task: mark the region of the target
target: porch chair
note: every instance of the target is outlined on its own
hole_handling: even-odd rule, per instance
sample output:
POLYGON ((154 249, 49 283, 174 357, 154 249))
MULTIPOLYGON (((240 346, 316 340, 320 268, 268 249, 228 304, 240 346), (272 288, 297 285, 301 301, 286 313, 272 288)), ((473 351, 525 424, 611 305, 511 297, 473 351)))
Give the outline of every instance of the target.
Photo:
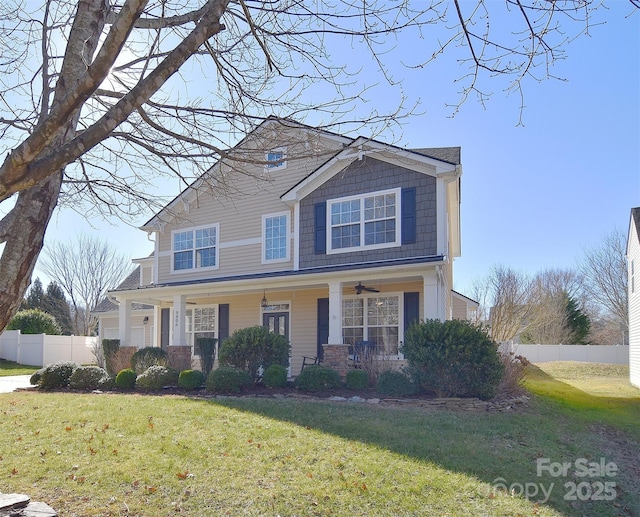
POLYGON ((317 365, 321 362, 319 357, 315 357, 303 356, 303 359, 301 371, 303 371, 306 366, 313 365, 317 365))

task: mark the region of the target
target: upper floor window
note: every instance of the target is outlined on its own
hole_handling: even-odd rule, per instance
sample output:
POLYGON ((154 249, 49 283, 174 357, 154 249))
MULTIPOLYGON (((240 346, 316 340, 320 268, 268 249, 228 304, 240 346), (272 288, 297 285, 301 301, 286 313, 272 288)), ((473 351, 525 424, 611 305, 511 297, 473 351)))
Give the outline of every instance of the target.
POLYGON ((279 148, 268 151, 265 155, 265 159, 266 161, 265 170, 271 170, 282 169, 286 168, 286 159, 287 157, 286 152, 286 148, 279 148))
POLYGON ((329 252, 348 251, 370 248, 382 248, 400 245, 400 189, 388 190, 337 199, 328 202, 328 246, 329 252))
POLYGON ((216 268, 218 264, 218 244, 217 246, 218 224, 213 226, 203 227, 186 230, 176 231, 172 233, 172 252, 173 256, 172 271, 181 271, 199 268, 216 268))
POLYGON ((263 245, 262 262, 283 261, 289 260, 289 245, 290 241, 289 236, 290 231, 289 226, 289 217, 288 213, 280 213, 271 215, 263 216, 263 245))

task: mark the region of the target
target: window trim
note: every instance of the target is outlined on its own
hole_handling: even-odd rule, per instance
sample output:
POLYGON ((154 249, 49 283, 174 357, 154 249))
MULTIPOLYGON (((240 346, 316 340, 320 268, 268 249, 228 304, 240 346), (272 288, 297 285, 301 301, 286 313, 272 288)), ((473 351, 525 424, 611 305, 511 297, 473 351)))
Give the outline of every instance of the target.
MULTIPOLYGON (((198 331, 194 330, 194 312, 197 310, 208 309, 206 310, 213 309, 215 322, 215 328, 213 332, 216 338, 219 338, 219 304, 203 304, 190 307, 185 310, 185 322, 184 324, 186 341, 191 346, 191 358, 200 357, 196 350, 196 333, 212 332, 210 331, 198 331)), ((214 358, 217 359, 219 342, 215 345, 215 353, 214 358)))
POLYGON ((261 250, 261 264, 268 264, 286 262, 290 262, 291 252, 291 214, 287 211, 269 214, 264 214, 262 217, 262 227, 261 250), (281 217, 283 216, 286 218, 285 228, 286 236, 286 241, 285 258, 266 259, 266 225, 267 219, 281 217))
POLYGON ((347 253, 366 250, 391 248, 402 246, 402 190, 399 186, 398 188, 388 189, 331 199, 327 199, 326 216, 326 254, 347 253), (364 228, 367 221, 364 219, 364 199, 387 194, 395 194, 396 198, 396 207, 394 219, 396 223, 395 232, 395 240, 392 242, 373 244, 368 245, 363 243, 365 233, 364 228), (332 205, 339 203, 354 200, 360 200, 360 245, 356 246, 341 248, 332 248, 332 230, 334 226, 331 223, 331 217, 332 205))
POLYGON ((344 313, 341 306, 341 330, 344 334, 344 328, 362 328, 363 332, 363 340, 368 341, 371 339, 368 335, 368 331, 369 327, 382 327, 379 325, 369 325, 368 321, 367 304, 369 299, 376 298, 388 298, 395 297, 398 301, 398 325, 398 353, 388 356, 389 359, 394 359, 403 360, 404 356, 399 349, 404 340, 404 293, 400 292, 382 292, 380 293, 375 293, 356 295, 343 296, 341 300, 362 300, 363 306, 363 323, 362 327, 356 326, 344 326, 344 313))
MULTIPOLYGON (((172 230, 171 235, 171 243, 170 254, 171 268, 170 270, 171 274, 176 274, 191 273, 201 271, 215 270, 219 269, 220 235, 220 226, 218 222, 214 224, 202 225, 192 227, 172 230), (196 230, 215 228, 216 233, 215 254, 215 266, 200 267, 196 267, 195 263, 196 257, 196 252, 199 248, 196 247, 196 230), (175 255, 176 251, 174 247, 174 242, 175 234, 190 232, 192 232, 193 246, 190 250, 193 252, 192 259, 192 265, 190 268, 180 269, 175 269, 175 255)), ((188 250, 179 250, 183 252, 188 250)))
POLYGON ((266 172, 278 170, 283 170, 287 168, 287 147, 278 147, 273 149, 272 149, 265 152, 265 160, 264 171, 266 172), (279 161, 269 160, 269 154, 282 153, 282 157, 279 161))

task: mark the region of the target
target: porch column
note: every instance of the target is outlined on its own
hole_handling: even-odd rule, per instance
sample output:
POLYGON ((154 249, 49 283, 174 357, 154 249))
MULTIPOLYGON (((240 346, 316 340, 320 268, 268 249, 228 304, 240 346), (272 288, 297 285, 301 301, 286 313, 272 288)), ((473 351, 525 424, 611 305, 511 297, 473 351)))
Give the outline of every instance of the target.
POLYGON ((423 275, 423 293, 424 291, 423 316, 422 316, 424 320, 433 319, 444 321, 444 299, 442 296, 443 289, 440 283, 437 272, 435 269, 423 275))
POLYGON ((343 344, 342 329, 342 284, 339 282, 329 282, 329 327, 328 344, 332 345, 343 344))
POLYGON ((186 346, 186 331, 185 326, 186 322, 185 318, 186 314, 186 295, 175 295, 173 298, 173 331, 171 345, 174 346, 186 346))
POLYGON ((117 299, 119 303, 118 316, 119 321, 118 325, 119 333, 120 347, 126 347, 131 346, 131 323, 132 301, 129 300, 117 299))

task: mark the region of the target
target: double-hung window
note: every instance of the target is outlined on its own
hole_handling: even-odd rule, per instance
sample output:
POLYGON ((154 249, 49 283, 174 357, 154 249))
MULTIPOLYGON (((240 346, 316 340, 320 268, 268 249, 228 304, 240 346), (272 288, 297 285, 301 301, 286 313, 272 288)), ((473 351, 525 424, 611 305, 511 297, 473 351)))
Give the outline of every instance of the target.
POLYGON ((195 269, 218 268, 218 239, 219 227, 216 223, 216 225, 185 230, 176 231, 172 233, 172 251, 173 255, 172 268, 173 271, 182 271, 195 269))
POLYGON ((376 296, 360 296, 356 298, 344 298, 342 304, 342 325, 344 342, 355 346, 362 341, 368 341, 378 355, 399 356, 400 322, 401 309, 400 304, 400 295, 378 295, 376 296))
POLYGON ((289 222, 289 213, 281 213, 263 216, 262 263, 282 261, 287 261, 290 257, 290 242, 289 235, 290 231, 289 222))
POLYGON ((283 169, 285 169, 287 164, 286 159, 286 148, 278 148, 269 151, 265 153, 265 161, 267 162, 265 165, 265 171, 283 169))
POLYGON ((328 201, 327 223, 330 230, 328 234, 328 249, 330 253, 397 246, 401 243, 400 234, 400 188, 336 199, 328 201))

